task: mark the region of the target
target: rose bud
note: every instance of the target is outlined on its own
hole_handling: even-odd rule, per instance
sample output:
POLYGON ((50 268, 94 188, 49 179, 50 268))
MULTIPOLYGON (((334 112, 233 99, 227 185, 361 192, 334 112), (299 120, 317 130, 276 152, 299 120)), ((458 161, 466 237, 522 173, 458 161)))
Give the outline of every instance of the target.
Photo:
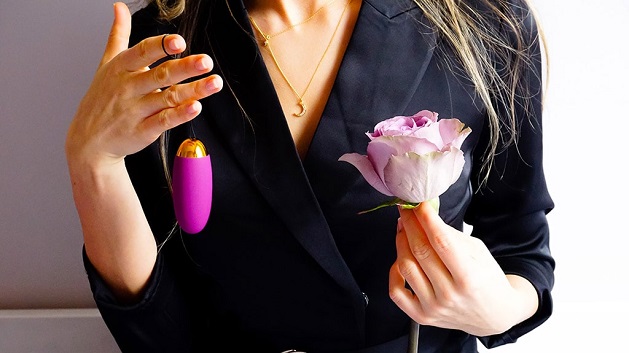
POLYGON ((464 155, 460 147, 472 130, 457 119, 445 119, 437 120, 437 113, 424 110, 412 116, 397 116, 378 123, 375 127, 373 133, 366 133, 371 140, 367 147, 367 156, 351 152, 338 158, 355 166, 369 184, 383 194, 396 197, 403 203, 416 204, 437 198, 449 188, 460 176, 464 163, 464 155))

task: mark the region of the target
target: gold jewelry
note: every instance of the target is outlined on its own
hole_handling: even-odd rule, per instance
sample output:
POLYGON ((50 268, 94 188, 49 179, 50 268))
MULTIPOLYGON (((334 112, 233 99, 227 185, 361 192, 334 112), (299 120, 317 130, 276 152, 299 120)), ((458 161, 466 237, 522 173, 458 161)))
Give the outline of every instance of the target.
POLYGON ((307 107, 303 98, 307 92, 316 74, 328 51, 339 28, 345 13, 350 4, 354 0, 349 0, 344 7, 338 22, 326 47, 321 57, 314 70, 312 75, 305 88, 302 94, 299 94, 287 77, 281 68, 279 63, 273 51, 269 40, 273 37, 283 33, 298 25, 302 24, 308 21, 319 11, 324 7, 332 3, 333 2, 328 3, 318 10, 306 20, 291 26, 277 33, 270 35, 265 34, 256 23, 252 16, 249 16, 251 22, 255 29, 257 30, 264 40, 263 45, 269 52, 278 70, 295 95, 298 99, 297 105, 300 105, 301 111, 297 113, 293 113, 294 116, 301 117, 307 113, 307 107))

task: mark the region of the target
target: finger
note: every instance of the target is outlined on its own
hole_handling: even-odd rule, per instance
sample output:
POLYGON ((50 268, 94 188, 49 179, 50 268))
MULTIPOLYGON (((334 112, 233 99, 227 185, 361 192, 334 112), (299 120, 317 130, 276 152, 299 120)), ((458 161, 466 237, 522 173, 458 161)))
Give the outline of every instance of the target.
POLYGON ((397 261, 391 266, 389 274, 389 296, 394 303, 404 312, 410 317, 414 318, 416 320, 424 315, 421 302, 417 300, 413 292, 405 286, 406 282, 404 277, 400 271, 398 262, 397 261))
POLYGON ((222 89, 223 83, 222 78, 217 75, 212 75, 202 79, 184 84, 174 85, 162 91, 156 91, 144 97, 141 102, 141 106, 147 107, 139 113, 143 116, 148 116, 154 114, 163 109, 174 108, 188 102, 199 100, 218 92, 222 89))
POLYGON ((439 255, 434 249, 428 238, 427 234, 419 222, 412 210, 400 210, 402 222, 407 235, 406 238, 408 242, 409 251, 416 260, 430 281, 435 291, 438 295, 449 291, 452 287, 452 277, 448 269, 443 262, 439 255))
POLYGON ((401 228, 396 236, 396 243, 397 257, 396 261, 399 273, 401 274, 420 301, 428 303, 433 301, 435 297, 435 291, 429 279, 419 264, 418 264, 409 247, 407 235, 403 227, 401 228))
POLYGON ((179 35, 175 34, 171 34, 164 37, 164 35, 147 38, 141 41, 128 50, 125 51, 120 54, 121 60, 124 69, 131 72, 141 70, 149 66, 159 60, 169 55, 174 55, 182 53, 186 47, 185 40, 179 35))
POLYGON ((176 84, 190 78, 210 72, 213 67, 213 62, 208 55, 202 54, 185 57, 186 58, 167 61, 152 69, 138 74, 137 78, 138 84, 137 88, 139 94, 146 94, 153 91, 176 84))
POLYGON ((466 270, 466 260, 470 257, 469 253, 465 251, 465 239, 458 236, 459 232, 455 231, 449 231, 450 227, 441 219, 436 211, 428 203, 423 203, 416 207, 413 211, 420 226, 424 231, 426 238, 432 249, 441 260, 444 265, 455 281, 463 280, 468 273, 466 270))
POLYGON ((125 3, 121 2, 116 2, 114 5, 114 20, 111 27, 110 32, 104 53, 100 65, 108 62, 117 55, 128 48, 130 32, 131 32, 131 15, 129 10, 125 3))
POLYGON ((146 137, 146 139, 149 143, 153 141, 165 131, 173 128, 179 125, 189 121, 196 117, 201 111, 201 103, 197 101, 191 101, 173 108, 164 109, 149 117, 143 120, 139 127, 146 137))

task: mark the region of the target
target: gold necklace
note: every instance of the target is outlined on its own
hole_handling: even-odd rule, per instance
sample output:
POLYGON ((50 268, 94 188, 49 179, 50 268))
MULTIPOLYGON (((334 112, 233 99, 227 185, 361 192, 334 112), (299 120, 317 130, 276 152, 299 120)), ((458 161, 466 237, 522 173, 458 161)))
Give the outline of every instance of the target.
MULTIPOLYGON (((273 34, 264 34, 260 31, 259 31, 262 36, 268 41, 272 38, 284 33, 296 27, 306 23, 313 19, 317 14, 325 8, 337 1, 338 0, 332 0, 327 3, 319 8, 315 11, 307 18, 297 23, 290 25, 284 29, 280 31, 273 34)), ((252 23, 254 19, 250 16, 252 23)), ((256 28, 258 28, 257 25, 256 28)))
POLYGON ((307 113, 307 107, 303 99, 309 88, 314 78, 330 47, 344 17, 345 12, 353 0, 349 0, 344 7, 338 22, 324 51, 314 70, 312 75, 305 88, 302 94, 299 94, 285 74, 280 65, 272 49, 270 41, 271 38, 280 34, 284 33, 298 25, 308 22, 311 19, 324 7, 336 0, 333 0, 319 9, 306 20, 291 26, 277 33, 270 35, 265 34, 257 24, 251 15, 249 17, 251 22, 255 29, 257 30, 264 40, 263 45, 269 52, 274 63, 282 76, 297 98, 301 111, 297 113, 293 113, 293 116, 301 117, 307 113))

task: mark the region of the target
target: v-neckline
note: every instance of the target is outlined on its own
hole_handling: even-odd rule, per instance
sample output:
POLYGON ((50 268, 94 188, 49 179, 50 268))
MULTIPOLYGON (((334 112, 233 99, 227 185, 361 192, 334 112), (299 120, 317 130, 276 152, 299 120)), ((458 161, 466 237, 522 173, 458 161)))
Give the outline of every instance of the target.
MULTIPOLYGON (((325 49, 322 59, 329 59, 315 64, 313 81, 308 86, 307 94, 302 106, 297 92, 279 63, 281 58, 276 54, 276 48, 272 51, 260 41, 259 34, 255 29, 255 24, 251 23, 254 35, 258 35, 258 51, 263 59, 263 65, 273 84, 274 93, 283 112, 283 116, 299 159, 302 164, 306 159, 322 118, 326 109, 328 99, 333 89, 339 70, 342 65, 347 48, 351 40, 353 31, 359 15, 362 0, 348 0, 342 13, 343 19, 339 23, 341 31, 334 30, 331 50, 325 49), (294 110, 307 109, 306 114, 302 116, 293 116, 294 110), (334 58, 334 64, 329 62, 330 58, 334 58)), ((251 15, 248 11, 247 18, 251 15)))

